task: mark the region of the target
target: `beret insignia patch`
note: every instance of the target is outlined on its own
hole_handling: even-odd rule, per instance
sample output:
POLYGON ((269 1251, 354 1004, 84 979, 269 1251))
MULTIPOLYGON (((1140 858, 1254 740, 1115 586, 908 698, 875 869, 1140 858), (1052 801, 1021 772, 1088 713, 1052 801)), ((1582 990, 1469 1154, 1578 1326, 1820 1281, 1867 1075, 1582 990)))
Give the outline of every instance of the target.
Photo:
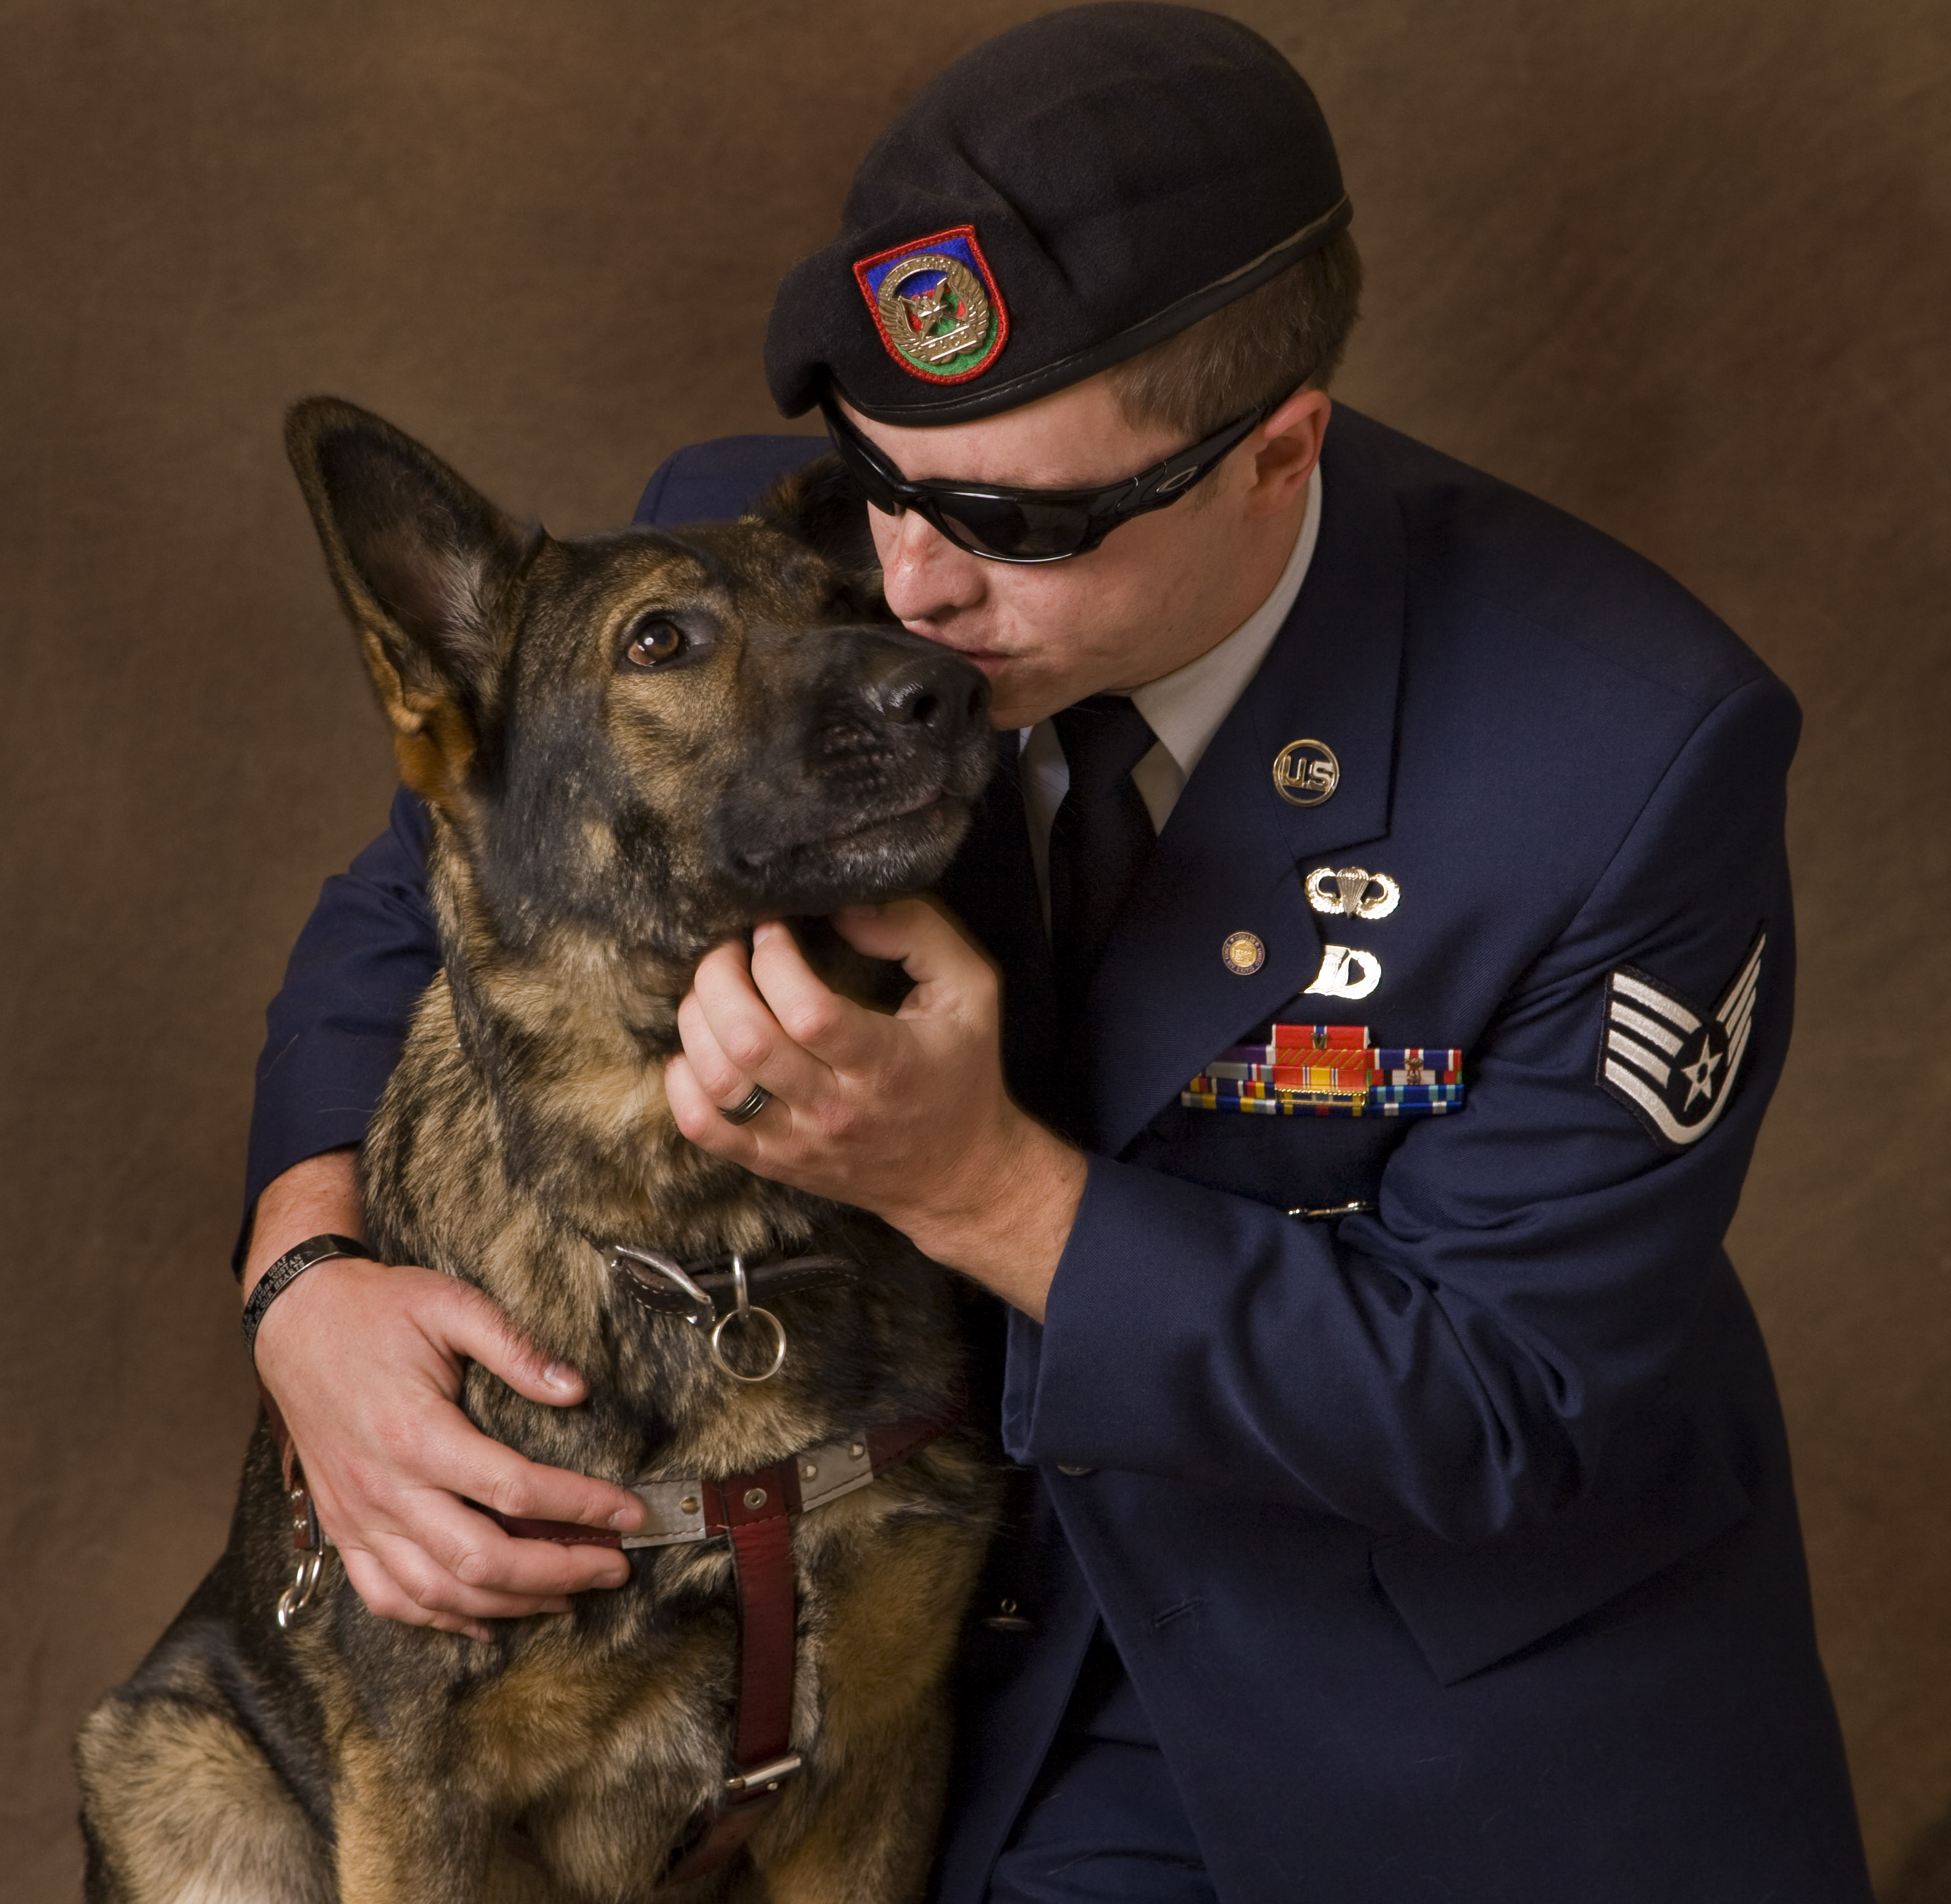
POLYGON ((1717 1122, 1731 1096, 1752 1031, 1765 931, 1759 932, 1718 1004, 1710 1015, 1637 968, 1622 966, 1608 974, 1597 1077, 1600 1086, 1634 1113, 1662 1149, 1678 1152, 1700 1141, 1717 1122))
POLYGON ((1010 330, 1007 310, 971 226, 963 224, 856 261, 853 269, 882 341, 894 361, 911 375, 932 382, 951 383, 972 379, 990 367, 1003 349, 1010 330))

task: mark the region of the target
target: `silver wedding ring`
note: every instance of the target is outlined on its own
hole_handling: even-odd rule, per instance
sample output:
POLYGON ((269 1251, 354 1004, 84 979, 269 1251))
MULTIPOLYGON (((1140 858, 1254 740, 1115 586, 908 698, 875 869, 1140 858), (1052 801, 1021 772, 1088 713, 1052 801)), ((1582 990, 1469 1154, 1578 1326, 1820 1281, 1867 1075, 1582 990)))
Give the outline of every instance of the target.
POLYGON ((720 1115, 728 1122, 735 1126, 745 1125, 757 1117, 772 1100, 773 1094, 761 1085, 754 1084, 748 1094, 737 1105, 730 1108, 720 1107, 720 1115))

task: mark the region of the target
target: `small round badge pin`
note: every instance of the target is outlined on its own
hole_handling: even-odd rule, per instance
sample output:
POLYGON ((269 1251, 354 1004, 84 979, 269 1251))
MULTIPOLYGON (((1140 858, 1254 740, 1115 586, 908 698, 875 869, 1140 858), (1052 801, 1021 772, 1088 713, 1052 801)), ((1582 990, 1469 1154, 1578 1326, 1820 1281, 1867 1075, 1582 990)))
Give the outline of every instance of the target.
POLYGON ((1325 742, 1311 738, 1291 741, 1276 757, 1272 768, 1274 785, 1282 799, 1296 806, 1310 807, 1325 802, 1339 786, 1340 768, 1335 754, 1325 742))
POLYGON ((1253 932, 1241 929, 1228 935, 1222 944, 1222 959, 1227 969, 1236 975, 1249 976, 1259 971, 1265 963, 1266 950, 1263 941, 1253 932))

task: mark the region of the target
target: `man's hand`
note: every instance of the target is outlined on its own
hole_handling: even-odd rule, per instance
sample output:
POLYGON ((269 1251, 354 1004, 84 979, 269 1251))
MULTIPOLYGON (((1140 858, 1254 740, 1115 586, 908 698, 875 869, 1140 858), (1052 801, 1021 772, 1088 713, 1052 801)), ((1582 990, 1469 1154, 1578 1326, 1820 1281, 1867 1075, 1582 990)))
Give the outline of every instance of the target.
POLYGON ((703 960, 679 1015, 685 1050, 666 1067, 666 1094, 681 1131, 694 1142, 768 1178, 875 1212, 936 1260, 967 1273, 1038 1320, 1084 1188, 1085 1158, 1010 1100, 1000 1069, 997 980, 992 966, 939 911, 922 900, 906 900, 838 913, 834 923, 848 942, 869 956, 899 960, 916 985, 894 1016, 860 1007, 832 992, 812 971, 787 928, 769 922, 756 929, 749 962, 742 944, 722 945, 703 960), (756 1082, 774 1100, 748 1125, 734 1127, 718 1113, 744 1100, 756 1082))
MULTIPOLYGON (((338 1549, 352 1585, 374 1613, 487 1638, 484 1619, 567 1609, 567 1593, 624 1583, 629 1561, 616 1550, 512 1539, 460 1497, 510 1515, 632 1531, 641 1524, 641 1504, 626 1489, 532 1462, 477 1431, 457 1407, 464 1359, 477 1361, 529 1400, 560 1406, 582 1400, 585 1387, 576 1372, 545 1362, 480 1291, 429 1270, 339 1259, 307 1270, 267 1310, 255 1345, 258 1372, 290 1428, 323 1527, 338 1549)), ((274 1181, 261 1197, 245 1281, 245 1294, 276 1255, 310 1234, 364 1230, 351 1152, 311 1159, 274 1181)))

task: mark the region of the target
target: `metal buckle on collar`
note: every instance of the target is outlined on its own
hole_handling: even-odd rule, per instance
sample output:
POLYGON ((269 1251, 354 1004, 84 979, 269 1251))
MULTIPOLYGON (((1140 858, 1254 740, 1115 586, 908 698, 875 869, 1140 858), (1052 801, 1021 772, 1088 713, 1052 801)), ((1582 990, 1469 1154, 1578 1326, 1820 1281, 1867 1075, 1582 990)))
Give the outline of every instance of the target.
POLYGON ((698 1311, 685 1318, 693 1326, 700 1323, 702 1316, 716 1313, 713 1298, 673 1259, 662 1253, 620 1244, 611 1244, 607 1253, 610 1266, 613 1270, 622 1269, 627 1261, 649 1269, 667 1279, 698 1306, 698 1311))
POLYGON ((697 1306, 685 1318, 692 1326, 701 1326, 706 1316, 713 1317, 709 1341, 710 1356, 724 1375, 741 1384, 756 1384, 771 1379, 782 1369, 788 1353, 788 1333, 776 1314, 751 1302, 748 1277, 742 1255, 735 1254, 730 1260, 735 1291, 735 1306, 718 1316, 713 1297, 675 1260, 664 1253, 617 1243, 608 1248, 608 1262, 613 1272, 632 1263, 651 1269, 670 1282, 697 1306), (754 1373, 735 1366, 725 1353, 724 1338, 727 1328, 735 1322, 742 1336, 759 1324, 769 1329, 773 1340, 766 1365, 754 1373))

